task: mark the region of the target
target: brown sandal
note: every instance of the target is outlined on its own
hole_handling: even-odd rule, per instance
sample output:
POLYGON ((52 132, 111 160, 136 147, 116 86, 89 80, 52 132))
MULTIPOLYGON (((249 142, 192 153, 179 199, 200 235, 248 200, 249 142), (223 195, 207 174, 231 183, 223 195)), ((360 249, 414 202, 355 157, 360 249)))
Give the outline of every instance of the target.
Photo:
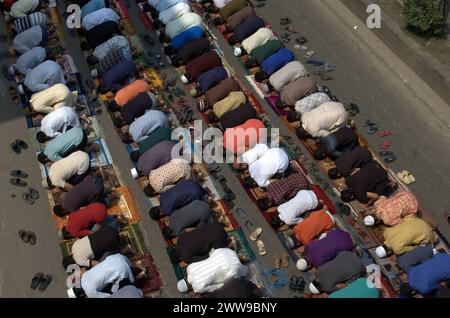
POLYGON ((281 257, 281 267, 286 268, 290 267, 289 266, 289 255, 287 253, 283 253, 281 257))
POLYGON ((280 269, 281 267, 282 262, 282 258, 278 255, 275 255, 273 259, 272 267, 275 269, 280 269))

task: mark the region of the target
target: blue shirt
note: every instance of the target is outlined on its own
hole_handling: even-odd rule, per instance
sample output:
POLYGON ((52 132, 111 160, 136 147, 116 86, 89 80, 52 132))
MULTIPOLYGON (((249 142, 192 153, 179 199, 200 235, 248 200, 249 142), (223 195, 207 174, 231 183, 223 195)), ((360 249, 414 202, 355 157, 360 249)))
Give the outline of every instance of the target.
POLYGON ((450 255, 445 253, 437 253, 434 257, 427 261, 419 265, 413 267, 409 269, 408 276, 409 286, 418 292, 423 295, 429 294, 438 288, 440 282, 450 279, 450 255))
POLYGON ((159 127, 165 127, 169 128, 168 118, 162 111, 156 110, 150 110, 145 114, 134 121, 129 127, 129 132, 135 142, 139 143, 144 140, 154 131, 159 127))
POLYGON ((185 180, 176 184, 175 186, 164 192, 160 196, 160 206, 165 215, 170 215, 175 211, 187 205, 195 200, 203 200, 207 192, 198 182, 191 180, 185 180))
POLYGON ((14 65, 13 65, 16 70, 23 75, 24 75, 30 70, 42 63, 46 58, 46 51, 43 47, 37 46, 26 52, 20 56, 19 56, 14 65))
POLYGON ((180 49, 183 45, 187 43, 203 36, 204 32, 201 26, 195 26, 186 30, 174 37, 171 41, 172 47, 176 50, 180 49))
POLYGON ((88 14, 98 10, 106 7, 105 4, 105 0, 91 0, 81 8, 81 16, 82 18, 88 14))
POLYGON ((55 162, 63 158, 62 156, 70 150, 80 145, 83 140, 84 134, 82 128, 73 128, 65 132, 48 142, 45 148, 44 153, 50 161, 55 162))
POLYGON ((270 76, 288 63, 294 60, 294 56, 291 50, 287 49, 288 48, 284 48, 279 50, 275 53, 265 59, 261 65, 261 69, 270 76))
POLYGON ((414 266, 422 263, 432 258, 433 256, 433 249, 432 245, 426 245, 424 246, 417 246, 414 250, 407 252, 403 254, 397 258, 397 263, 400 268, 406 273, 408 273, 409 269, 414 266))
POLYGON ((197 82, 199 89, 200 93, 204 93, 207 91, 211 88, 217 85, 223 80, 227 79, 229 76, 227 71, 224 67, 220 66, 222 67, 217 67, 210 70, 204 73, 197 78, 197 82))
POLYGON ((233 30, 233 34, 237 42, 241 42, 254 33, 262 27, 264 27, 265 23, 264 20, 259 17, 255 15, 249 17, 245 20, 233 30))
POLYGON ((102 84, 103 88, 109 91, 115 92, 121 89, 126 82, 130 79, 136 76, 138 72, 137 68, 134 62, 128 60, 124 60, 109 69, 103 74, 102 79, 102 84))

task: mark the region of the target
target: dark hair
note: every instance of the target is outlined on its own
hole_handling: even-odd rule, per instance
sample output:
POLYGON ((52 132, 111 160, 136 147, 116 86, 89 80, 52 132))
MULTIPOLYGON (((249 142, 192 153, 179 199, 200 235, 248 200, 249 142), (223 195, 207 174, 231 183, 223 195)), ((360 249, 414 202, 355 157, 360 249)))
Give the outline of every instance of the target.
POLYGON ((67 231, 65 227, 63 227, 61 231, 63 238, 63 239, 68 240, 68 239, 72 239, 72 235, 67 231))
POLYGON ((172 65, 177 68, 178 67, 182 66, 184 62, 183 61, 182 59, 175 55, 172 59, 171 57, 172 65))
POLYGON ((257 204, 260 209, 264 211, 266 211, 271 205, 270 199, 265 197, 257 200, 257 204))
POLYGON ((255 183, 254 179, 252 177, 248 176, 243 180, 243 184, 245 188, 250 188, 254 187, 255 183))
POLYGON ((162 43, 170 41, 170 38, 163 32, 161 32, 159 36, 159 41, 162 43))
POLYGON ((76 264, 76 263, 72 255, 67 255, 69 256, 65 256, 62 261, 62 264, 65 270, 67 270, 67 268, 71 265, 76 264))
POLYGON ((341 198, 345 203, 349 203, 349 202, 353 201, 354 197, 354 195, 351 191, 350 189, 346 189, 341 192, 341 198))
POLYGON ((116 102, 112 100, 110 101, 108 101, 107 104, 108 109, 113 112, 117 111, 121 108, 116 104, 116 102))
POLYGON ((90 45, 86 42, 84 41, 80 44, 80 48, 84 51, 88 51, 90 49, 90 45))
POLYGON ((306 139, 311 135, 301 126, 297 128, 296 134, 299 139, 306 139))
POLYGON ((272 226, 276 228, 280 227, 282 223, 282 221, 277 213, 276 215, 272 217, 271 222, 272 226))
POLYGON ((62 218, 63 217, 67 216, 70 213, 67 210, 62 207, 62 205, 58 204, 53 207, 53 213, 57 216, 62 218))
POLYGON ((297 111, 293 110, 289 111, 288 110, 287 116, 287 120, 290 122, 294 122, 299 120, 299 115, 297 111))
POLYGON ((213 23, 217 26, 221 25, 225 22, 224 21, 221 17, 216 17, 213 21, 213 23))
POLYGON ((159 220, 161 215, 161 211, 160 206, 156 206, 152 207, 149 211, 149 214, 152 219, 155 220, 159 220))
POLYGON ((219 118, 217 116, 214 112, 210 112, 208 115, 208 119, 212 122, 215 122, 219 120, 219 118))
POLYGON ((130 153, 130 158, 133 162, 137 162, 138 160, 141 155, 140 151, 136 150, 130 153))
POLYGON ((268 78, 268 74, 267 73, 263 71, 259 71, 259 72, 255 74, 255 79, 257 82, 261 82, 266 79, 268 78))
POLYGON ((163 23, 159 20, 154 20, 152 21, 153 27, 154 29, 158 29, 162 27, 163 27, 163 23))
POLYGON ((165 47, 164 48, 164 53, 169 56, 172 55, 176 54, 176 50, 171 46, 170 45, 165 47))
POLYGON ((229 44, 232 45, 236 44, 238 42, 235 35, 233 34, 228 40, 229 44))
POLYGON ((45 143, 48 139, 48 138, 44 132, 40 131, 36 134, 36 140, 40 143, 45 143))
POLYGON ((132 143, 133 141, 133 140, 130 134, 128 132, 126 133, 121 134, 121 138, 124 143, 132 143))
POLYGON ((48 158, 45 154, 44 152, 40 152, 37 157, 37 159, 41 164, 45 164, 47 162, 48 158))
POLYGON ((163 236, 166 239, 170 239, 172 238, 174 233, 173 232, 173 231, 167 226, 162 230, 163 236))
POLYGON ((339 172, 337 168, 333 168, 328 170, 328 175, 330 179, 335 180, 339 178, 340 176, 339 172))
POLYGON ((256 65, 256 61, 254 61, 254 60, 250 58, 251 59, 249 59, 245 62, 245 66, 248 70, 249 69, 255 66, 256 65))
POLYGON ((405 283, 401 283, 399 287, 400 293, 403 296, 408 297, 412 295, 413 290, 410 286, 409 284, 404 282, 405 283))
POLYGON ((94 55, 90 55, 85 59, 87 59, 87 63, 91 66, 95 65, 100 62, 99 61, 98 58, 94 55))
POLYGON ((320 148, 322 147, 320 147, 316 149, 313 154, 314 159, 321 161, 319 160, 324 160, 327 156, 327 154, 320 148))
POLYGON ((98 93, 103 94, 101 95, 107 94, 110 90, 106 88, 102 85, 98 85, 100 86, 97 89, 98 93))
POLYGON ((113 120, 113 124, 116 126, 114 127, 120 128, 126 124, 122 119, 118 117, 114 117, 113 120))
POLYGON ((144 3, 142 8, 144 12, 148 12, 151 11, 152 8, 148 2, 146 2, 144 3))
POLYGON ((144 193, 145 193, 147 197, 149 197, 153 196, 155 192, 151 185, 147 185, 144 189, 144 193))
POLYGON ((81 28, 78 28, 77 30, 77 34, 80 36, 84 36, 86 33, 85 29, 81 28))

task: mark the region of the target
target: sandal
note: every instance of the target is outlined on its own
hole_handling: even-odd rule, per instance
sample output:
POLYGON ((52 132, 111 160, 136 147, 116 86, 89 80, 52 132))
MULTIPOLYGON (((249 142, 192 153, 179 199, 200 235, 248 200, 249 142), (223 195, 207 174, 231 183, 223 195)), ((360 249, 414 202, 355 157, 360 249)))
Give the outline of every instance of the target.
POLYGON ((295 275, 291 277, 289 281, 289 288, 294 291, 298 290, 297 289, 299 279, 300 278, 299 277, 295 276, 295 275))
POLYGON ((290 267, 289 266, 289 259, 290 259, 288 254, 287 253, 283 253, 281 257, 281 267, 286 268, 290 267))
POLYGON ((248 219, 245 223, 245 227, 250 230, 252 230, 254 228, 254 224, 249 220, 248 219))
POLYGON ((322 71, 327 73, 332 72, 335 70, 336 70, 336 65, 332 64, 325 64, 322 69, 322 71))
POLYGON ((394 162, 397 158, 396 156, 392 154, 393 155, 390 155, 385 158, 384 157, 384 161, 387 163, 391 163, 394 162))
POLYGON ((10 173, 10 174, 12 177, 21 178, 27 178, 28 176, 29 175, 21 170, 12 170, 10 173))
POLYGON ((304 37, 303 36, 299 36, 295 38, 295 42, 298 44, 302 45, 306 43, 307 42, 309 41, 304 37))
POLYGON ((15 186, 26 187, 27 185, 28 184, 24 181, 18 178, 12 178, 11 180, 10 178, 10 183, 15 186))
POLYGON ((258 248, 258 254, 261 256, 263 256, 267 254, 267 251, 264 244, 262 240, 258 240, 256 243, 258 248))
POLYGON ((392 131, 386 130, 384 131, 380 131, 378 134, 379 137, 384 137, 391 136, 393 134, 392 131))
POLYGON ((273 258, 272 268, 273 267, 275 269, 280 269, 281 267, 281 263, 282 261, 281 256, 277 255, 276 254, 273 258))
POLYGON ((20 139, 16 139, 15 143, 21 147, 21 148, 25 150, 29 148, 28 147, 27 143, 26 143, 22 140, 20 139))
POLYGON ((263 228, 258 227, 256 230, 251 233, 249 238, 250 238, 251 241, 256 241, 260 235, 261 235, 263 230, 261 229, 263 228))
POLYGON ((385 141, 381 144, 381 148, 385 150, 391 147, 392 146, 392 142, 390 141, 385 141))
POLYGON ((395 154, 391 151, 387 150, 383 150, 379 152, 380 156, 384 156, 383 157, 394 155, 395 154))
POLYGON ((416 181, 414 177, 411 173, 412 172, 406 171, 408 170, 404 170, 396 174, 397 176, 404 184, 408 185, 415 182, 416 181))
POLYGON ((376 126, 369 126, 368 129, 368 134, 371 135, 375 134, 378 130, 378 127, 376 126))
POLYGON ((236 212, 240 218, 245 219, 247 218, 247 215, 245 211, 241 208, 236 208, 236 212))
POLYGON ((44 275, 42 272, 38 272, 33 276, 32 281, 30 287, 31 289, 35 290, 41 283, 43 279, 44 275))
POLYGON ((30 239, 29 233, 26 231, 22 229, 18 232, 20 238, 21 238, 24 243, 29 243, 30 239))
POLYGON ((369 118, 369 120, 365 120, 367 121, 361 126, 364 127, 376 126, 377 124, 376 122, 372 122, 369 118))
MULTIPOLYGON (((309 57, 308 58, 313 56, 315 53, 313 50, 311 50, 305 53, 305 57, 309 57)), ((313 64, 315 66, 320 66, 316 63, 310 63, 313 64)))
POLYGON ((23 199, 30 205, 33 205, 35 202, 31 195, 29 194, 31 193, 25 192, 22 195, 23 199))
POLYGON ((43 292, 44 291, 45 291, 52 281, 52 275, 48 274, 42 278, 39 288, 39 291, 43 292))
POLYGON ((12 144, 11 142, 11 146, 10 144, 12 150, 17 154, 20 154, 21 153, 21 149, 19 145, 15 142, 13 142, 12 144))

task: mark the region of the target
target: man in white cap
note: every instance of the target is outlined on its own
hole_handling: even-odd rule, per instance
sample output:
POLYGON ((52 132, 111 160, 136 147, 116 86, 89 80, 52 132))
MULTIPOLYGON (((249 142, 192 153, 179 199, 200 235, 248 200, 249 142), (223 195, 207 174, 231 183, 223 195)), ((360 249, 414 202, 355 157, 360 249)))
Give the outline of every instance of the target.
POLYGON ((44 62, 47 56, 45 48, 38 46, 26 52, 18 57, 15 64, 11 65, 9 68, 9 72, 13 77, 17 73, 24 75, 29 71, 43 62, 44 62))
POLYGON ((56 62, 51 60, 47 60, 34 68, 27 73, 23 84, 19 85, 19 91, 21 94, 25 94, 27 89, 34 93, 42 91, 56 84, 64 84, 66 83, 64 74, 60 65, 56 62), (25 84, 26 88, 22 86, 25 84))
POLYGON ((187 268, 187 282, 183 279, 179 281, 177 285, 178 289, 181 293, 185 293, 189 290, 188 283, 192 286, 193 291, 196 293, 210 293, 220 288, 231 278, 245 277, 248 273, 248 269, 246 266, 242 265, 236 252, 228 248, 219 248, 221 249, 212 250, 208 259, 199 262, 191 263, 187 268))
POLYGON ((41 143, 47 142, 48 138, 53 138, 65 132, 70 127, 76 127, 81 128, 78 114, 74 111, 72 107, 63 106, 48 114, 42 119, 41 124, 40 132, 37 133, 36 138, 41 143))
POLYGON ((251 54, 252 50, 262 45, 271 40, 277 39, 272 30, 268 28, 261 28, 252 35, 241 42, 241 47, 234 47, 234 56, 240 56, 246 54, 251 54))
POLYGON ((78 91, 71 91, 66 85, 62 84, 56 84, 46 89, 32 95, 29 101, 32 109, 34 112, 48 114, 64 106, 72 108, 76 105, 77 100, 78 96, 78 91))

